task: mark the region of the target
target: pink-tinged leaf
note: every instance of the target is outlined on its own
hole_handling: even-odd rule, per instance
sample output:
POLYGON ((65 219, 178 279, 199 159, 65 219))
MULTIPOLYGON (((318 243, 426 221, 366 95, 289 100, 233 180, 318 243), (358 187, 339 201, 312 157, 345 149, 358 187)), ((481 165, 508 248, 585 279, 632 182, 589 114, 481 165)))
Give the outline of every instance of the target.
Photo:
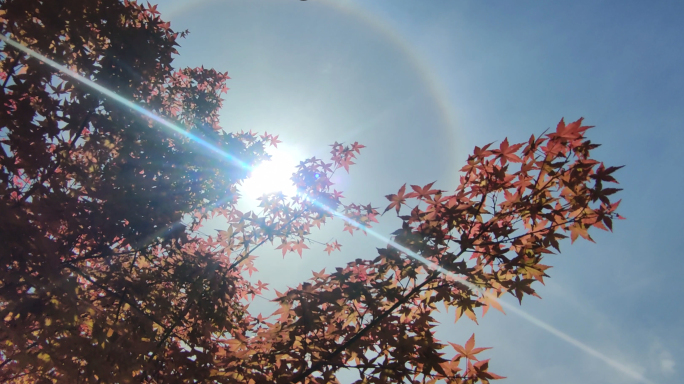
POLYGON ((299 255, 301 258, 302 254, 302 250, 305 249, 309 249, 309 247, 302 241, 297 241, 297 242, 292 244, 291 249, 292 251, 296 251, 299 255))

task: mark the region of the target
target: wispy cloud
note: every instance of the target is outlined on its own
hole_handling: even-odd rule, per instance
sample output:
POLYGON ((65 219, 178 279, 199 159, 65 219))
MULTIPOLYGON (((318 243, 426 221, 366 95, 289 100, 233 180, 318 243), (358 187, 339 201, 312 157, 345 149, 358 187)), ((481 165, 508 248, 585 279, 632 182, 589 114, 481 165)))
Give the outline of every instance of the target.
POLYGON ((659 340, 655 340, 651 345, 649 352, 649 357, 651 368, 654 371, 665 377, 670 377, 676 374, 676 362, 673 356, 659 340))

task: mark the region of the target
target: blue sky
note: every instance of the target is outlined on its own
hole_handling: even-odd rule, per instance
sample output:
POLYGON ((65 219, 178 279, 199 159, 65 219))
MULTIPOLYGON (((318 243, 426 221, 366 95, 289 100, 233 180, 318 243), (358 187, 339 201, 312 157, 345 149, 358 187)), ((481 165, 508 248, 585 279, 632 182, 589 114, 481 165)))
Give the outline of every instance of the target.
MULTIPOLYGON (((349 176, 340 180, 351 200, 385 207, 384 195, 395 192, 403 183, 423 184, 436 180, 441 189, 454 189, 461 165, 474 146, 505 138, 519 142, 556 124, 561 117, 571 120, 584 116, 588 124, 598 126, 588 134, 593 141, 604 144, 595 155, 609 165, 627 165, 617 176, 623 189, 620 213, 629 219, 616 223, 614 234, 595 233, 596 243, 562 244, 563 254, 546 259, 553 266, 546 286, 538 288, 543 300, 526 299, 521 309, 635 371, 652 383, 680 383, 684 377, 683 260, 677 239, 683 237, 681 192, 684 182, 680 162, 684 116, 684 48, 683 3, 675 1, 462 1, 414 0, 358 1, 330 0, 210 1, 162 0, 159 9, 175 30, 189 29, 191 33, 181 44, 177 66, 206 66, 228 71, 232 78, 221 117, 225 129, 267 131, 279 134, 289 152, 303 158, 324 155, 333 141, 358 141, 368 146, 349 176)), ((453 325, 453 313, 446 315, 439 331, 442 339, 462 343, 475 331, 479 346, 491 346, 492 371, 509 378, 504 383, 642 383, 516 315, 489 314, 476 326, 464 319, 453 325)), ((344 252, 329 256, 315 248, 302 259, 263 253, 259 262, 263 279, 280 288, 308 279, 311 271, 336 266, 359 257, 369 258, 382 243, 369 237, 344 235, 334 225, 316 236, 323 242, 334 236, 342 243, 344 252)), ((377 230, 389 234, 398 223, 387 217, 377 230)))

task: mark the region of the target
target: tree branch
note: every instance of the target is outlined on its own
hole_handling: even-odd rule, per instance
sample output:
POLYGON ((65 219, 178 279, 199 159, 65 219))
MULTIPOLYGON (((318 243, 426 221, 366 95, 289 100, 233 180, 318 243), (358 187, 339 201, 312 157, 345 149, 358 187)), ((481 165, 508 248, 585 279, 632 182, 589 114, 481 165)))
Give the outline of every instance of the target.
POLYGON ((14 67, 16 66, 19 56, 21 53, 17 50, 15 55, 12 59, 12 63, 9 72, 7 72, 7 77, 6 77, 2 86, 3 92, 6 87, 10 77, 14 75, 14 67))
POLYGON ((108 294, 115 297, 129 305, 134 310, 142 315, 149 320, 158 325, 167 332, 167 328, 158 320, 138 307, 137 304, 129 300, 125 297, 113 291, 99 283, 95 280, 89 275, 84 272, 79 268, 70 264, 65 266, 70 269, 89 281, 91 283, 104 291, 108 294))
POLYGON ((307 376, 319 370, 331 360, 336 357, 360 339, 373 328, 392 313, 395 310, 407 302, 426 285, 434 280, 439 276, 439 272, 433 272, 426 280, 414 288, 405 296, 363 328, 360 332, 355 335, 337 348, 331 353, 323 359, 317 362, 303 372, 295 376, 291 381, 293 383, 297 383, 303 381, 307 376))
MULTIPOLYGON (((33 184, 30 188, 22 197, 16 204, 20 204, 24 202, 42 185, 51 177, 59 166, 60 162, 60 158, 59 153, 54 164, 46 173, 42 175, 39 181, 33 184)), ((83 121, 78 130, 72 139, 70 144, 67 150, 67 153, 74 148, 75 142, 79 139, 81 134, 93 112, 89 111, 83 121)))
MULTIPOLYGON (((247 252, 242 256, 238 258, 230 265, 226 271, 227 272, 231 271, 233 269, 248 257, 253 252, 267 241, 269 240, 269 237, 266 237, 253 248, 247 252)), ((297 219, 298 219, 300 215, 298 214, 293 217, 293 218, 283 225, 283 227, 285 227, 289 225, 297 219)))

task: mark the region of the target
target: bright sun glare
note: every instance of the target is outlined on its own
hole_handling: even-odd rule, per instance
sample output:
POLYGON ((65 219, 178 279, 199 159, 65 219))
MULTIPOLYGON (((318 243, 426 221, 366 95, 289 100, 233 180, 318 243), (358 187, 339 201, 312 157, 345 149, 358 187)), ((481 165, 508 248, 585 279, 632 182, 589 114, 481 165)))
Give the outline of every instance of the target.
POLYGON ((296 193, 296 189, 293 185, 290 179, 295 170, 298 163, 295 151, 281 145, 278 149, 272 148, 267 149, 267 153, 271 155, 271 159, 260 164, 252 171, 250 177, 245 181, 240 189, 242 196, 250 200, 255 200, 265 194, 277 192, 281 192, 287 196, 292 196, 296 193))

